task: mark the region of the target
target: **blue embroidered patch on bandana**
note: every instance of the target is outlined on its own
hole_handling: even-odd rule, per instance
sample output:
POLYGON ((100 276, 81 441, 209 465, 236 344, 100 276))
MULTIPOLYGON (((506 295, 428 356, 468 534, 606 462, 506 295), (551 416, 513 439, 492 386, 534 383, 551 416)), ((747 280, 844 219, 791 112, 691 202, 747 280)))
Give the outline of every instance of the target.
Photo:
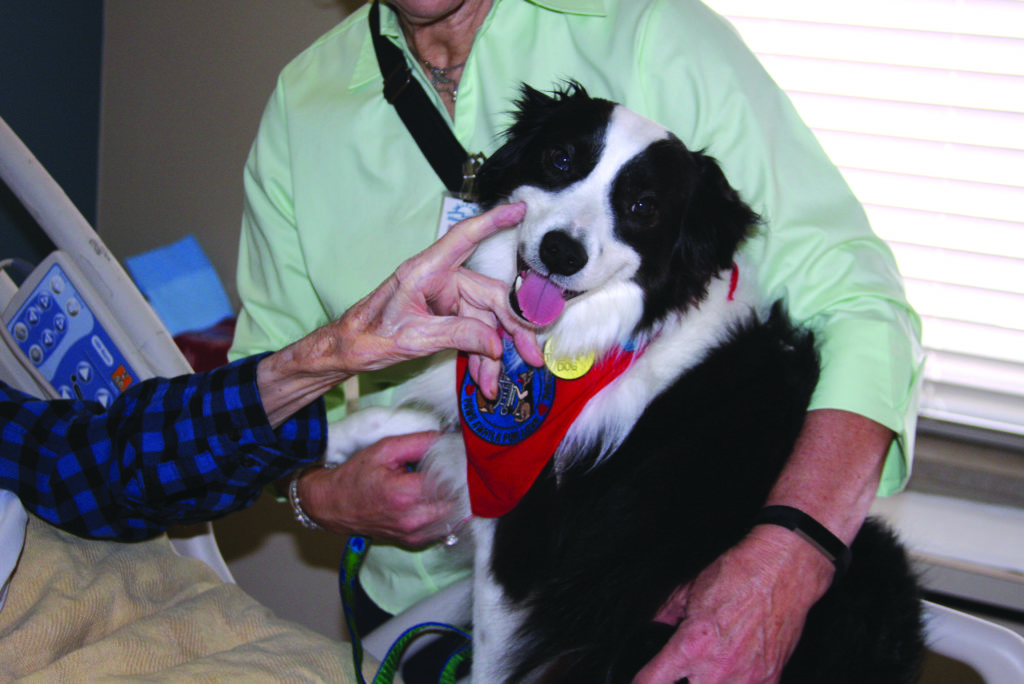
POLYGON ((529 366, 519 355, 511 340, 506 339, 503 344, 502 370, 499 379, 499 390, 497 399, 493 401, 484 398, 467 372, 460 388, 460 409, 465 424, 475 435, 491 444, 500 445, 516 444, 537 431, 548 416, 555 397, 555 378, 548 369, 529 366))

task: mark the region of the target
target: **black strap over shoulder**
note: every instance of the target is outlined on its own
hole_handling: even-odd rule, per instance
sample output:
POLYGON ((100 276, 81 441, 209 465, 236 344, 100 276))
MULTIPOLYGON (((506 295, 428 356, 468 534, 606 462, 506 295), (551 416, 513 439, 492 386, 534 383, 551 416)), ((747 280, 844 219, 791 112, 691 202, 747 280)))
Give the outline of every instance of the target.
POLYGON ((401 119, 432 167, 447 189, 453 193, 462 194, 466 180, 464 170, 470 158, 456 138, 444 117, 432 103, 420 84, 414 77, 401 50, 380 34, 380 1, 372 3, 369 14, 369 26, 379 67, 384 78, 383 92, 387 101, 394 106, 401 119))

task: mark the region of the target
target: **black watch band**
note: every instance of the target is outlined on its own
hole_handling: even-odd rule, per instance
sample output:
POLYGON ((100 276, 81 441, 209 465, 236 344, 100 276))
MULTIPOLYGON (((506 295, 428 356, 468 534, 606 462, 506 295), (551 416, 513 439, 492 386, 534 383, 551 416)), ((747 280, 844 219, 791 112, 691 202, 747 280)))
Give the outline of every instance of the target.
POLYGON ((848 569, 852 559, 852 551, 842 541, 814 518, 800 510, 789 506, 773 505, 761 509, 754 520, 754 525, 767 524, 777 525, 793 531, 811 544, 835 565, 833 584, 841 579, 848 569))

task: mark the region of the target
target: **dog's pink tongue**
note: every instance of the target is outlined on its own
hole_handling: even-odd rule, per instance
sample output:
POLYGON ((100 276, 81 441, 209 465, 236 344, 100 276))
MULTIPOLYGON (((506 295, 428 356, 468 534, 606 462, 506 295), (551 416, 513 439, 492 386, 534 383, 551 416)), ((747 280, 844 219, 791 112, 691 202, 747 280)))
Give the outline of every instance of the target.
POLYGON ((523 282, 516 294, 520 310, 526 319, 538 326, 546 326, 558 318, 565 306, 565 300, 561 289, 547 278, 529 269, 524 277, 523 282))

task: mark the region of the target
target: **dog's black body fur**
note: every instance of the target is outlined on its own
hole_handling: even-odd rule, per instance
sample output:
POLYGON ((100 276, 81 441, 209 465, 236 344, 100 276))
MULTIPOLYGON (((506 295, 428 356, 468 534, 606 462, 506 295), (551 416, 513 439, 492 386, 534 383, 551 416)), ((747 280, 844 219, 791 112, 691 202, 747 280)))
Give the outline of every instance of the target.
MULTIPOLYGON (((746 534, 793 447, 818 377, 818 358, 811 333, 794 327, 778 303, 766 321, 751 319, 649 404, 637 425, 612 456, 591 470, 596 455, 586 456, 557 481, 549 468, 515 509, 496 524, 491 570, 509 599, 528 613, 509 658, 515 664, 507 681, 628 682, 665 642, 669 633, 652 625, 652 616, 675 589, 690 580, 746 534)), ((637 278, 646 293, 640 329, 650 329, 667 315, 699 304, 711 276, 730 265, 735 251, 756 225, 757 218, 729 185, 715 161, 672 138, 655 144, 625 167, 611 193, 618 237, 642 255, 644 264, 637 278), (654 211, 634 211, 644 196, 654 201, 654 211)), ((885 527, 869 519, 854 543, 852 568, 812 610, 799 645, 785 671, 783 681, 825 684, 911 682, 916 678, 923 646, 918 588, 903 551, 885 527)), ((613 103, 591 98, 574 85, 552 98, 525 87, 517 120, 505 144, 484 167, 480 176, 484 205, 499 203, 517 187, 528 183, 558 190, 585 176, 596 162, 613 103), (551 151, 571 157, 570 171, 549 168, 551 151)))

